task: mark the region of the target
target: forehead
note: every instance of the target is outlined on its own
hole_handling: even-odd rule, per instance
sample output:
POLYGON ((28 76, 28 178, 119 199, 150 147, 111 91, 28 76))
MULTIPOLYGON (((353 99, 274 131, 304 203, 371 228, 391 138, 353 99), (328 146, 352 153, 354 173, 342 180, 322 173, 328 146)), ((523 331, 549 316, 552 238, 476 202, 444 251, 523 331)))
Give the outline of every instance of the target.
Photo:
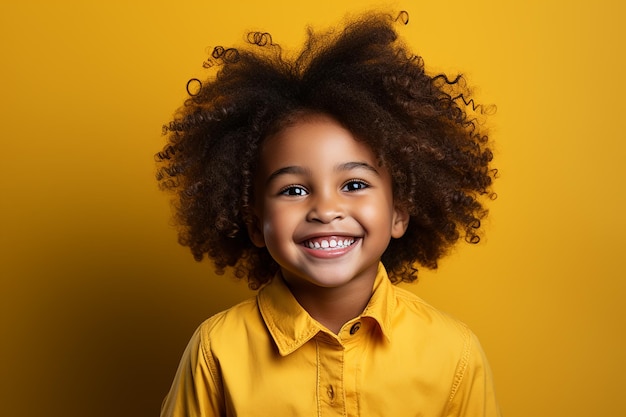
POLYGON ((306 166, 313 169, 317 167, 326 167, 333 164, 339 164, 347 162, 364 162, 374 166, 378 166, 375 155, 368 145, 357 140, 352 133, 331 117, 324 115, 309 115, 285 127, 264 141, 261 151, 261 167, 265 172, 277 169, 284 165, 291 165, 306 166))

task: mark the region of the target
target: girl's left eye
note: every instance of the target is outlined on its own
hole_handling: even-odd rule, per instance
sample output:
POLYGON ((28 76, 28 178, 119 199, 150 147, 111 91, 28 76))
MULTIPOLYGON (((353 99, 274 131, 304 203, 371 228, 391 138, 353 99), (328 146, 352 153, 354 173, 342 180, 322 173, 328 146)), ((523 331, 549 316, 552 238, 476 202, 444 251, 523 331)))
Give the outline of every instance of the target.
POLYGON ((369 184, 361 180, 352 180, 348 182, 342 187, 342 191, 348 191, 348 192, 361 190, 369 187, 369 184))

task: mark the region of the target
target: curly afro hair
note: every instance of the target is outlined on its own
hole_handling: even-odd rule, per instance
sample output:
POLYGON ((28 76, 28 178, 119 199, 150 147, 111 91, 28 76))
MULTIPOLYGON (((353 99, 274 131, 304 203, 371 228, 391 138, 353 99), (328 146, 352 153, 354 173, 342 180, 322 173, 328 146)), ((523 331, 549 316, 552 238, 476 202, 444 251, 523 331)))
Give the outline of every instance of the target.
POLYGON ((252 220, 253 181, 263 140, 277 132, 302 114, 325 114, 334 118, 374 151, 380 162, 391 173, 394 199, 410 216, 409 226, 403 238, 393 240, 381 258, 393 283, 417 279, 417 265, 435 269, 439 260, 461 237, 470 243, 478 243, 481 221, 487 213, 482 200, 496 197, 490 188, 496 171, 490 167, 492 154, 478 118, 490 113, 473 102, 463 77, 449 78, 443 74, 426 75, 422 58, 409 52, 394 30, 398 20, 384 14, 370 13, 350 22, 343 30, 318 33, 309 30, 303 50, 289 59, 268 33, 253 32, 248 35, 248 43, 239 49, 216 47, 204 65, 218 71, 204 82, 192 78, 187 85, 190 96, 164 130, 169 142, 157 156, 157 179, 162 189, 174 192, 180 244, 189 246, 197 261, 208 255, 219 274, 231 267, 238 278, 247 278, 250 288, 257 288, 271 280, 279 268, 266 249, 254 246, 248 235, 247 226, 252 220))

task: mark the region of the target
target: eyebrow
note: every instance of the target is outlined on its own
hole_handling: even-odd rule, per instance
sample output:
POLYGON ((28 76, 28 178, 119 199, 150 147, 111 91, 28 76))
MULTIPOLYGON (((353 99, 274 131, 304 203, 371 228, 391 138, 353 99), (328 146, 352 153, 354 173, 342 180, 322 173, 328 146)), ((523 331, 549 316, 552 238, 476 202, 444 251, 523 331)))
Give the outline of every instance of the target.
POLYGON ((337 171, 348 171, 356 169, 364 169, 371 172, 380 177, 380 173, 371 165, 367 163, 363 162, 350 162, 342 164, 341 164, 337 167, 336 168, 337 171))
POLYGON ((269 184, 277 178, 277 177, 288 174, 305 175, 310 173, 310 170, 304 168, 299 166, 288 166, 279 169, 270 174, 265 184, 269 184))
MULTIPOLYGON (((279 169, 270 174, 265 184, 269 184, 273 181, 278 177, 289 174, 300 175, 306 175, 310 174, 310 170, 299 166, 288 166, 279 169)), ((367 163, 363 162, 348 162, 339 165, 335 167, 335 171, 343 172, 344 171, 349 171, 357 169, 364 169, 380 177, 380 173, 374 167, 367 163)))

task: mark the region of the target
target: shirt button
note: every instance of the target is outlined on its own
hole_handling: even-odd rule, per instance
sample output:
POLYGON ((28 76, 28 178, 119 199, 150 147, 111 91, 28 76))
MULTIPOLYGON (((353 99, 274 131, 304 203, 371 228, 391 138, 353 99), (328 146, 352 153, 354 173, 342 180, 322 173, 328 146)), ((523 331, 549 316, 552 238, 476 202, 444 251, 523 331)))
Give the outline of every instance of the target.
POLYGON ((332 385, 329 385, 327 388, 327 392, 328 396, 331 401, 331 404, 333 401, 335 396, 334 391, 334 389, 332 385))
POLYGON ((360 328, 362 323, 358 322, 351 327, 350 331, 350 335, 354 335, 360 328))

